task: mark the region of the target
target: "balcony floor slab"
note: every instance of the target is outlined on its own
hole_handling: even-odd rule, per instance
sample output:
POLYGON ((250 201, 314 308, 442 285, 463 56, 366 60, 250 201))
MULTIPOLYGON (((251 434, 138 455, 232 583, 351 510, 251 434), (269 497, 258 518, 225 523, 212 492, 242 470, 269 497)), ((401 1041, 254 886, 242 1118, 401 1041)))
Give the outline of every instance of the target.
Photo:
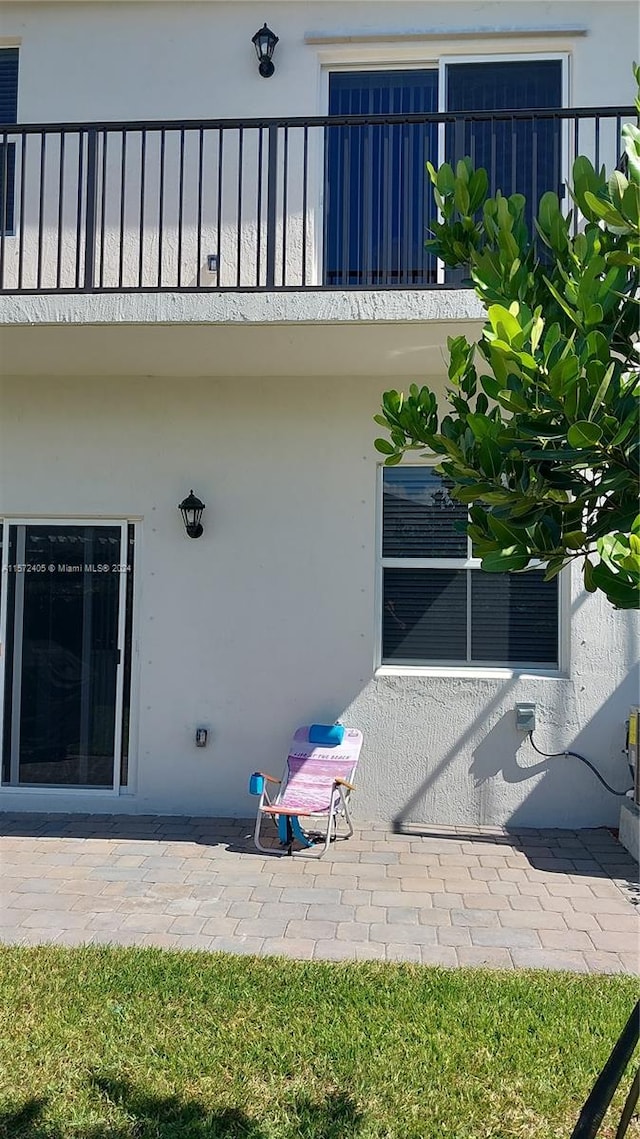
POLYGON ((472 291, 456 289, 433 290, 140 293, 3 295, 0 299, 1 352, 0 371, 6 375, 98 376, 117 375, 241 375, 355 375, 416 376, 443 373, 447 337, 463 333, 477 338, 483 318, 483 307, 472 291))

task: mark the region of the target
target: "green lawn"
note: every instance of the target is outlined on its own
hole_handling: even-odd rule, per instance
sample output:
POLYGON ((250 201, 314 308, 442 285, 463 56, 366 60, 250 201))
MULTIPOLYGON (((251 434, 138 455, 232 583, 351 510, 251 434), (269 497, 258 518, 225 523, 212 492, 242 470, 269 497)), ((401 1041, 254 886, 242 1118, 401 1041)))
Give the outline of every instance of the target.
POLYGON ((567 1139, 578 1110, 637 999, 637 984, 633 978, 432 969, 399 965, 310 963, 137 949, 88 948, 67 950, 0 947, 0 1139, 393 1139, 567 1139))

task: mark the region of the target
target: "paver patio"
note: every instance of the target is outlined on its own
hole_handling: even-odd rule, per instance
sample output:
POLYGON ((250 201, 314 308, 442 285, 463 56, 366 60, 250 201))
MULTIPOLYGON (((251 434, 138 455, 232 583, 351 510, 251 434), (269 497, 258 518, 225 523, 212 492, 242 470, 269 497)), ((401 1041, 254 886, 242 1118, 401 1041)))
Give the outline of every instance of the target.
POLYGON ((113 943, 284 955, 302 958, 403 960, 427 964, 557 968, 586 972, 637 972, 640 961, 640 896, 636 883, 638 866, 606 828, 578 831, 417 826, 400 835, 379 824, 359 825, 352 840, 337 843, 323 859, 264 856, 254 850, 250 824, 243 820, 145 816, 32 815, 0 813, 0 941, 8 943, 113 943))

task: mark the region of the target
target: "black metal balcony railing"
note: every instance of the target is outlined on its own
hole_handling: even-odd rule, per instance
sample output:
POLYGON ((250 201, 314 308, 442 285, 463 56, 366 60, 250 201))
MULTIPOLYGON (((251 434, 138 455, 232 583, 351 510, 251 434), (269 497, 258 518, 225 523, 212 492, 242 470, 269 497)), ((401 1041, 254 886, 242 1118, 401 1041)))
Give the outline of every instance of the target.
POLYGON ((118 122, 0 126, 0 290, 9 293, 439 287, 446 283, 444 272, 423 247, 435 212, 425 164, 453 161, 466 154, 488 170, 492 190, 524 193, 532 206, 550 188, 562 195, 574 155, 581 153, 612 169, 620 157, 622 124, 635 118, 633 107, 616 108, 172 122, 118 122))

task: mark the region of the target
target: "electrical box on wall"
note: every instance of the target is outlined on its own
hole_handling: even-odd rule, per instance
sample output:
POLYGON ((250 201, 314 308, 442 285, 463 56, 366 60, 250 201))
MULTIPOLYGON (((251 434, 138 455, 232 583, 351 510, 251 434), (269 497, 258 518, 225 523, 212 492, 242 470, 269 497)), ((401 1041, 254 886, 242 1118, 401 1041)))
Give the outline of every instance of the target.
POLYGON ((534 732, 536 725, 536 705, 533 703, 518 703, 516 706, 516 730, 524 732, 534 732))
POLYGON ((195 742, 197 747, 202 748, 207 746, 208 738, 208 729, 205 727, 197 727, 195 735, 195 742))

